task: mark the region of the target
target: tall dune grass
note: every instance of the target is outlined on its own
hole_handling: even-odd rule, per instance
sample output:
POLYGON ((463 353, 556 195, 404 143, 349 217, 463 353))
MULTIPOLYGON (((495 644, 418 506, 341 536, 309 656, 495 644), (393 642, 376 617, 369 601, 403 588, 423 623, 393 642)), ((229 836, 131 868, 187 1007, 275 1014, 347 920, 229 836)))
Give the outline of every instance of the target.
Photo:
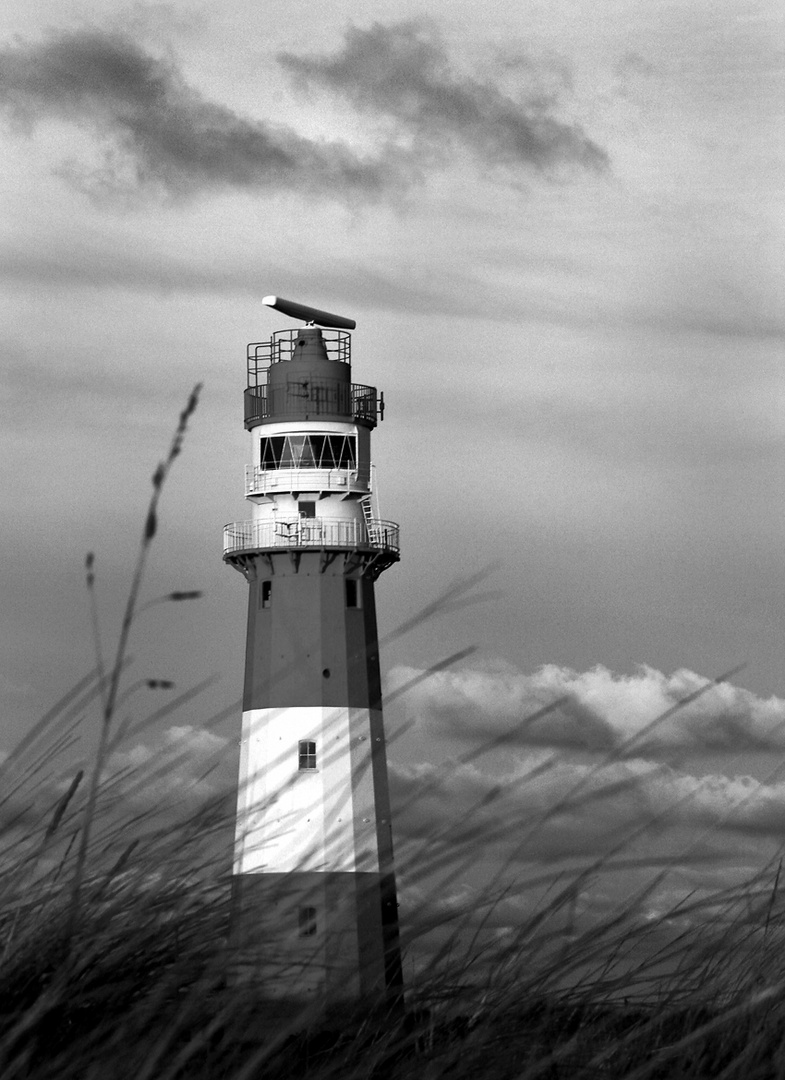
MULTIPOLYGON (((746 884, 682 903, 653 919, 644 916, 647 897, 670 865, 648 863, 651 879, 638 896, 593 922, 576 919, 576 901, 590 881, 635 861, 623 843, 572 873, 490 881, 479 906, 447 908, 431 895, 401 911, 403 938, 410 960, 404 1020, 368 1003, 351 1016, 301 1008, 285 1017, 280 1004, 227 978, 230 901, 229 856, 235 804, 219 790, 184 802, 159 799, 160 784, 189 749, 175 745, 167 758, 136 763, 116 757, 124 741, 198 701, 198 686, 136 723, 116 723, 127 646, 164 483, 198 399, 193 394, 181 416, 168 457, 156 470, 136 568, 112 668, 105 670, 97 631, 96 668, 65 694, 0 765, 0 1075, 5 1079, 250 1080, 254 1077, 397 1078, 674 1077, 785 1077, 785 922, 778 863, 765 868, 746 884), (496 909, 514 893, 544 896, 512 930, 492 932, 496 909), (93 710, 101 733, 95 758, 85 767, 74 765, 74 727, 93 710)), ((448 887, 507 824, 478 826, 471 815, 453 827, 398 846, 398 868, 409 895, 448 887)), ((399 631, 465 603, 472 579, 425 607, 399 631)), ((560 807, 578 807, 589 797, 582 787, 564 793, 560 807)), ((232 705, 205 726, 218 727, 237 707, 232 705)), ((431 673, 464 658, 468 649, 434 666, 431 673)), ((88 585, 94 598, 95 569, 88 560, 88 585)), ((552 808, 520 840, 525 846, 552 808)))

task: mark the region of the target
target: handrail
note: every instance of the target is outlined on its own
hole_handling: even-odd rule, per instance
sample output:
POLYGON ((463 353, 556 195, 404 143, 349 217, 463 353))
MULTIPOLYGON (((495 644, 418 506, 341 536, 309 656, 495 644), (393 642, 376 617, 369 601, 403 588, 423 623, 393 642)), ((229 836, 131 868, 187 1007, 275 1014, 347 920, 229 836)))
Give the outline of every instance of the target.
POLYGON ((383 395, 375 387, 362 384, 339 383, 333 380, 315 380, 310 381, 308 397, 299 402, 294 410, 288 400, 288 388, 284 386, 276 388, 275 392, 279 397, 275 411, 272 407, 271 396, 266 382, 249 385, 245 391, 245 421, 262 421, 272 416, 273 412, 280 412, 279 419, 285 419, 289 413, 307 413, 313 416, 340 417, 351 415, 354 420, 363 420, 375 424, 377 417, 382 418, 384 411, 383 395))
POLYGON ((224 556, 243 551, 253 551, 280 548, 355 548, 374 549, 399 554, 399 527, 397 523, 380 519, 372 519, 367 523, 356 519, 312 518, 297 517, 286 520, 254 520, 228 523, 224 529, 224 556))
MULTIPOLYGON (((247 347, 248 373, 248 386, 259 384, 259 376, 272 364, 291 360, 297 343, 302 333, 300 327, 274 332, 268 341, 249 343, 247 347)), ((330 360, 349 364, 351 360, 351 336, 347 331, 322 327, 321 334, 327 355, 330 360)))
POLYGON ((344 468, 321 468, 299 466, 290 468, 264 468, 253 465, 245 465, 245 495, 265 494, 269 491, 355 491, 368 492, 370 488, 370 469, 344 468))

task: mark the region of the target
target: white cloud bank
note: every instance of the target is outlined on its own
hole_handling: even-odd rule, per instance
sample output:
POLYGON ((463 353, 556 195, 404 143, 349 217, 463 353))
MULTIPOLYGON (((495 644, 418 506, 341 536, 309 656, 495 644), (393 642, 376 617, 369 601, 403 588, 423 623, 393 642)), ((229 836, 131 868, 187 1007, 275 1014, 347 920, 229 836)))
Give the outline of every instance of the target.
MULTIPOLYGON (((600 665, 584 673, 548 664, 533 674, 471 670, 437 673, 414 687, 406 696, 410 715, 441 733, 456 737, 498 740, 517 746, 559 747, 624 756, 654 756, 676 750, 744 752, 785 749, 785 700, 775 697, 763 698, 725 681, 713 682, 684 668, 668 675, 643 665, 634 675, 616 675, 600 665)), ((400 667, 390 674, 392 686, 402 685, 416 677, 416 670, 400 667)))
POLYGON ((535 763, 522 757, 516 770, 501 777, 472 763, 448 762, 442 765, 397 766, 391 770, 396 825, 404 835, 482 845, 491 842, 504 849, 515 848, 521 861, 599 854, 644 834, 660 839, 671 829, 687 826, 692 831, 682 834, 682 842, 705 853, 716 845, 720 832, 785 839, 785 782, 766 783, 750 776, 696 775, 641 760, 588 764, 535 756, 535 763))
MULTIPOLYGON (((628 676, 618 676, 601 667, 582 673, 550 664, 530 675, 508 670, 442 671, 413 684, 417 669, 399 667, 391 673, 390 687, 410 685, 403 698, 417 737, 422 736, 428 759, 391 766, 394 821, 410 864, 427 868, 455 866, 478 880, 488 873, 509 880, 578 865, 622 872, 619 880, 685 871, 710 884, 718 874, 726 881, 744 881, 777 858, 785 840, 785 782, 775 753, 770 776, 729 775, 710 767, 700 768, 701 754, 721 751, 780 750, 785 744, 785 700, 764 699, 726 682, 715 683, 685 669, 668 676, 647 666, 628 676)), ((674 897, 686 891, 674 883, 674 897)))

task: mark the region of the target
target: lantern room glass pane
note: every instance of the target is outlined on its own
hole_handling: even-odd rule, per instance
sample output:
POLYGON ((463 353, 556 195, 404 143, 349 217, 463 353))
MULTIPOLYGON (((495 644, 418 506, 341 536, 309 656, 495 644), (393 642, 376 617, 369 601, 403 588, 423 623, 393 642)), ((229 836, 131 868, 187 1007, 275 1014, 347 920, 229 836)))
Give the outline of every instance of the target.
POLYGON ((300 450, 300 456, 299 465, 306 468, 318 466, 318 459, 314 454, 311 436, 305 436, 300 450))
POLYGON ((265 437, 261 439, 260 454, 260 466, 262 470, 298 468, 347 469, 356 468, 356 437, 352 435, 302 434, 265 437))
POLYGON ((286 441, 284 451, 281 462, 281 467, 298 467, 300 463, 302 453, 302 449, 306 436, 291 435, 286 437, 286 441))
POLYGON ((280 467, 280 461, 284 443, 284 436, 274 436, 261 439, 260 461, 262 469, 275 469, 280 467))
POLYGON ((325 462, 324 450, 327 437, 323 435, 310 435, 309 440, 313 457, 313 463, 314 467, 328 468, 332 467, 330 463, 325 462))

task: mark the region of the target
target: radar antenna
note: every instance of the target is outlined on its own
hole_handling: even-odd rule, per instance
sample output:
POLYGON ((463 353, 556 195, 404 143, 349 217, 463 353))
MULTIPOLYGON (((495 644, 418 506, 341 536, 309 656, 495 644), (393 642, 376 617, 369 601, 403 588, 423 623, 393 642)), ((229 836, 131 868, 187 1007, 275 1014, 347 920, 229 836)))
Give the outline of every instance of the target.
POLYGON ((265 296, 262 301, 266 305, 293 318, 302 320, 311 325, 317 324, 327 328, 354 330, 356 326, 356 321, 275 296, 265 296))

